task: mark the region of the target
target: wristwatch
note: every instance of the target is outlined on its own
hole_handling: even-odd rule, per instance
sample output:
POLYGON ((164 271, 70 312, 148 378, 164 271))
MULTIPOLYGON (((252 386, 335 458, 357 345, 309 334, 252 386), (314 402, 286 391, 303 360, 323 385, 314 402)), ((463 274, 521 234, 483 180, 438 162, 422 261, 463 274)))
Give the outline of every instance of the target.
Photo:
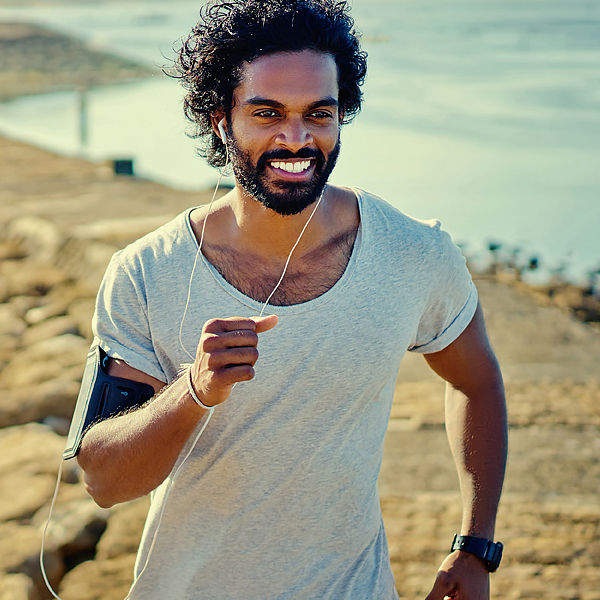
POLYGON ((469 536, 463 536, 455 534, 450 551, 461 550, 482 558, 486 565, 489 572, 494 572, 498 569, 502 556, 503 544, 499 542, 494 543, 486 539, 469 536))

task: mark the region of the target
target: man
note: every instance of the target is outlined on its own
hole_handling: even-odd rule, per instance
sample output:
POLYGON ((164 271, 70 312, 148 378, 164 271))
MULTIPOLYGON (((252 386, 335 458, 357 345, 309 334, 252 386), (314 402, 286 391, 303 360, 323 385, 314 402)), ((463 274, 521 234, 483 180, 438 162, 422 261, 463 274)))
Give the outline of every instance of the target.
MULTIPOLYGON (((330 0, 238 0, 210 3, 179 54, 179 74, 187 88, 186 111, 205 142, 204 154, 212 165, 222 166, 230 159, 236 179, 235 188, 211 206, 193 209, 114 256, 100 291, 94 324, 97 341, 111 358, 109 374, 152 385, 157 395, 140 409, 94 425, 85 435, 79 457, 89 492, 102 507, 154 493, 139 553, 132 599, 282 599, 389 600, 396 597, 377 492, 377 480, 398 365, 406 349, 423 353, 430 366, 449 383, 446 401, 448 435, 459 472, 463 501, 462 534, 493 541, 495 516, 502 486, 506 454, 506 422, 501 375, 487 340, 475 290, 459 252, 437 223, 417 222, 363 191, 326 185, 339 151, 340 127, 359 111, 366 67, 345 2, 330 0), (258 317, 268 299, 269 316, 258 317), (194 362, 179 375, 182 363, 194 362)), ((458 549, 444 560, 428 600, 489 598, 489 575, 486 560, 458 549)))

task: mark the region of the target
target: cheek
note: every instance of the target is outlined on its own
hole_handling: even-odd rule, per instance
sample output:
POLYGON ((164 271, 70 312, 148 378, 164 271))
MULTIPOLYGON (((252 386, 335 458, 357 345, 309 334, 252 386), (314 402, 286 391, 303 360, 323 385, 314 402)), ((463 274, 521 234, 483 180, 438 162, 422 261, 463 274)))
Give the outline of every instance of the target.
POLYGON ((238 149, 255 165, 259 159, 265 152, 269 151, 272 147, 264 137, 259 137, 254 135, 250 135, 246 132, 240 132, 240 134, 234 138, 238 149))
POLYGON ((321 147, 326 154, 330 154, 333 150, 334 151, 340 140, 340 135, 341 131, 339 126, 328 132, 327 136, 322 136, 322 145, 321 147))

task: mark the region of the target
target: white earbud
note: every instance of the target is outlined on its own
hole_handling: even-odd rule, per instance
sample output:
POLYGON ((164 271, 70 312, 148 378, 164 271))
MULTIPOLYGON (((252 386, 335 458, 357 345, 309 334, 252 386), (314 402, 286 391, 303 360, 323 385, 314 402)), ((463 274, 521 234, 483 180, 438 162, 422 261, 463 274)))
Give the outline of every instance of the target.
POLYGON ((221 138, 224 144, 227 140, 227 136, 224 127, 224 123, 225 119, 224 118, 218 123, 217 127, 221 135, 221 138))

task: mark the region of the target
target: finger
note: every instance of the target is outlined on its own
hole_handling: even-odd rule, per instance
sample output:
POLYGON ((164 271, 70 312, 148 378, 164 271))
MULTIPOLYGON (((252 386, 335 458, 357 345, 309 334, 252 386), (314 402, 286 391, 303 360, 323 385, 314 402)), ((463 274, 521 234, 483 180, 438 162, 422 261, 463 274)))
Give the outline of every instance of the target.
POLYGON ((254 319, 238 317, 229 317, 231 318, 215 319, 211 319, 204 324, 203 330, 208 333, 219 333, 240 330, 248 330, 255 331, 256 327, 254 319))
POLYGON ((216 334, 205 333, 201 340, 201 347, 203 351, 209 353, 221 351, 228 348, 241 347, 256 347, 258 343, 258 336, 253 330, 235 330, 235 331, 216 334))
POLYGON ((263 317, 258 317, 253 319, 255 323, 256 331, 258 333, 262 333, 269 330, 273 328, 277 325, 278 321, 278 316, 273 314, 263 317))
POLYGON ((227 368, 244 365, 254 366, 258 359, 258 349, 251 347, 244 347, 240 348, 234 348, 224 351, 211 354, 207 359, 207 365, 210 370, 214 372, 227 368))
POLYGON ((254 378, 255 374, 255 370, 252 366, 245 364, 247 365, 230 365, 219 370, 216 374, 216 380, 223 385, 232 385, 238 382, 244 381, 248 381, 254 378))

